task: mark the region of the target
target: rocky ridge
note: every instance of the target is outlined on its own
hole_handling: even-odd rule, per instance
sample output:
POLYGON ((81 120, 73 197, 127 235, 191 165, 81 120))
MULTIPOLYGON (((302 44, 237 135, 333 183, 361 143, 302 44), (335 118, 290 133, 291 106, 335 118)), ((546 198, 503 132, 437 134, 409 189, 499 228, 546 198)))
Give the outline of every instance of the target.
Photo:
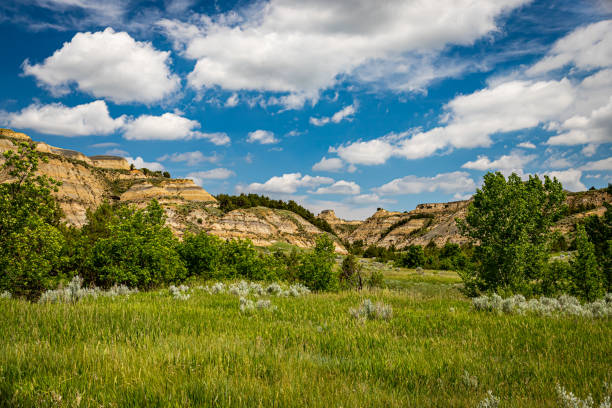
MULTIPOLYGON (((284 242, 301 247, 312 247, 317 236, 324 232, 293 212, 260 207, 230 211, 226 214, 219 210, 217 200, 212 195, 189 179, 172 179, 146 176, 141 170, 133 169, 124 158, 112 156, 87 156, 79 152, 55 147, 42 142, 35 142, 37 151, 41 152, 48 160, 39 164, 39 172, 61 182, 58 192, 54 194, 64 214, 64 220, 68 223, 79 227, 85 224, 87 211, 94 209, 106 200, 124 202, 143 207, 152 199, 157 199, 166 211, 167 223, 176 235, 181 236, 187 231, 205 231, 225 239, 236 238, 249 238, 258 246, 268 246, 278 242, 284 242)), ((16 150, 16 142, 33 142, 27 135, 7 129, 0 129, 0 153, 9 150, 16 150)), ((336 250, 341 253, 347 252, 337 239, 336 250)), ((5 182, 9 179, 0 178, 0 182, 5 182)), ((3 160, 0 156, 0 165, 3 160)))

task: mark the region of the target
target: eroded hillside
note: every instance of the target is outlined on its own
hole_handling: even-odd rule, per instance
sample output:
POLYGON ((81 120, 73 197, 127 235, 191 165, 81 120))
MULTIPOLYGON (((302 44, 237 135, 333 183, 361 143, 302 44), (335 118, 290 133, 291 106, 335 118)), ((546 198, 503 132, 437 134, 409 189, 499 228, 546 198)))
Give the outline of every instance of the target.
MULTIPOLYGON (((87 211, 94 209, 106 200, 144 206, 152 199, 157 199, 166 211, 168 224, 175 234, 181 236, 187 231, 205 231, 223 238, 249 238, 258 246, 267 246, 277 242, 284 242, 301 247, 312 247, 316 237, 324 232, 296 214, 288 211, 260 207, 236 210, 225 213, 219 210, 217 200, 210 194, 191 180, 148 176, 140 170, 132 169, 124 158, 112 156, 87 156, 79 152, 55 147, 36 141, 36 150, 47 158, 47 163, 40 162, 39 172, 60 181, 61 185, 55 195, 64 213, 64 221, 77 227, 85 224, 87 211)), ((17 142, 32 142, 27 135, 7 129, 0 129, 0 153, 9 150, 16 150, 17 142)), ((336 250, 342 253, 347 252, 337 239, 336 250)), ((0 180, 5 183, 9 179, 0 180)))

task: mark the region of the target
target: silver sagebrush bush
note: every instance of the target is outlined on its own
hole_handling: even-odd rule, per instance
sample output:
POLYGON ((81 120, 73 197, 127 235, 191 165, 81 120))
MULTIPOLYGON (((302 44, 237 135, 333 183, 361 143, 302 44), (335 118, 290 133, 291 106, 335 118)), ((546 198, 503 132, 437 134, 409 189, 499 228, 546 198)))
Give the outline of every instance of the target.
POLYGON ((604 383, 605 396, 598 406, 596 405, 591 395, 589 395, 584 399, 582 399, 570 392, 566 391, 566 389, 558 384, 556 386, 557 399, 561 408, 611 408, 612 404, 612 389, 608 383, 604 383))
POLYGON ((381 302, 377 302, 375 305, 370 299, 365 299, 359 308, 353 308, 349 309, 349 314, 353 317, 357 319, 364 320, 387 320, 391 319, 393 311, 392 312, 392 307, 381 302))
POLYGON ((0 299, 10 299, 12 297, 11 293, 7 291, 2 291, 4 292, 0 293, 0 299))
POLYGON ((75 303, 86 297, 96 298, 100 296, 105 297, 128 296, 139 291, 136 289, 131 289, 124 285, 119 286, 115 285, 108 290, 102 290, 96 287, 88 288, 83 288, 82 285, 83 281, 79 276, 75 276, 68 285, 67 287, 44 291, 39 299, 39 303, 75 303))
POLYGON ((477 407, 480 408, 497 408, 499 405, 499 398, 495 396, 494 395, 490 389, 487 393, 486 397, 481 401, 480 402, 477 407))
POLYGON ((531 299, 528 301, 521 295, 517 295, 504 299, 494 293, 491 297, 484 295, 473 299, 472 304, 474 309, 480 311, 491 311, 508 314, 517 314, 532 313, 545 316, 560 315, 566 315, 587 317, 604 318, 612 316, 612 297, 609 293, 602 299, 597 300, 591 303, 582 304, 574 297, 566 295, 562 295, 558 298, 541 297, 538 299, 531 299))
POLYGON ((172 296, 175 300, 187 300, 190 298, 190 294, 186 292, 190 291, 189 290, 189 287, 185 285, 182 285, 178 287, 172 285, 169 287, 169 291, 172 296))

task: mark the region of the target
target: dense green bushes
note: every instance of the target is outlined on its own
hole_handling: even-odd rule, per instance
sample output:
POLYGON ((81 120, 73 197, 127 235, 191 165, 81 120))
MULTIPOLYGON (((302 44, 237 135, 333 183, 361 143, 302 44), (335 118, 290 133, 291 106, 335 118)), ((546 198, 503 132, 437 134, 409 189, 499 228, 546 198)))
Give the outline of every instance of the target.
POLYGON ((60 272, 62 260, 60 254, 65 241, 58 228, 61 211, 50 193, 60 184, 47 176, 35 176, 40 160, 47 160, 37 152, 33 143, 18 143, 17 152, 7 151, 3 154, 4 162, 0 169, 0 179, 10 180, 0 184, 0 291, 6 290, 16 295, 32 299, 37 298, 49 283, 52 278, 60 272))

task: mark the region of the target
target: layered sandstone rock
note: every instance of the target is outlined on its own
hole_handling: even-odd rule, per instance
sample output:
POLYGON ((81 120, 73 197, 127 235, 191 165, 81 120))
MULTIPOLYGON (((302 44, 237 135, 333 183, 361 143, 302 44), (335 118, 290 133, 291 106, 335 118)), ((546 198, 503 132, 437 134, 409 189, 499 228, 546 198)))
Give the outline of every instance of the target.
POLYGON ((31 138, 25 134, 20 132, 16 132, 10 129, 2 128, 0 128, 0 136, 11 137, 9 138, 16 139, 22 141, 31 141, 31 138))
POLYGON ((199 186, 198 186, 191 180, 171 179, 155 185, 149 182, 144 182, 134 185, 128 190, 121 195, 121 201, 149 201, 154 198, 159 200, 169 198, 175 198, 190 201, 197 201, 214 203, 217 201, 214 197, 199 186))
POLYGON ((105 155, 98 155, 96 156, 90 156, 89 158, 94 166, 100 168, 122 170, 130 170, 130 165, 127 160, 121 157, 105 155))
POLYGON ((357 220, 346 220, 338 218, 335 214, 334 210, 324 210, 316 217, 326 221, 330 226, 336 235, 342 239, 346 239, 357 227, 363 223, 363 221, 357 220))

